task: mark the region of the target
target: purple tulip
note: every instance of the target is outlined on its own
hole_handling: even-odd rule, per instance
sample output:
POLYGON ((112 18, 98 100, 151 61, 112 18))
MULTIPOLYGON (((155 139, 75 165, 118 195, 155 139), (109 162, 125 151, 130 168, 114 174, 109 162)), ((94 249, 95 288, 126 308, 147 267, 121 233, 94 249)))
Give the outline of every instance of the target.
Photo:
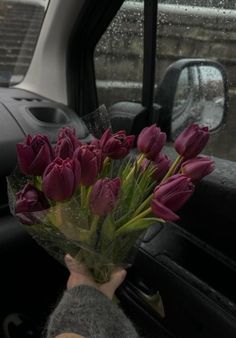
POLYGON ((19 167, 22 173, 26 175, 32 175, 39 176, 43 175, 44 170, 53 159, 54 157, 53 150, 50 143, 48 137, 39 134, 32 137, 32 136, 28 135, 23 143, 19 143, 16 145, 18 161, 19 167))
POLYGON ((188 177, 193 181, 198 181, 212 172, 215 168, 214 162, 210 157, 206 156, 199 156, 197 157, 184 162, 181 167, 181 172, 188 177))
POLYGON ((65 138, 69 138, 72 144, 74 150, 78 147, 82 145, 82 144, 78 139, 76 135, 76 131, 75 128, 64 127, 59 130, 59 131, 57 139, 58 141, 65 138))
POLYGON ((51 164, 49 164, 44 173, 42 187, 43 185, 43 190, 47 198, 57 201, 63 201, 70 198, 74 193, 79 185, 81 174, 80 162, 75 159, 68 159, 64 160, 60 158, 56 158, 51 164))
POLYGON ((175 148, 178 153, 185 159, 188 159, 193 158, 196 156, 203 150, 207 143, 209 138, 209 132, 208 127, 200 127, 200 126, 196 124, 191 124, 193 125, 188 126, 178 137, 175 142, 175 148))
POLYGON ((97 176, 100 171, 102 167, 102 151, 93 145, 89 144, 91 145, 84 145, 80 147, 79 147, 75 150, 74 157, 76 159, 80 162, 81 168, 81 181, 80 183, 85 186, 89 186, 95 183, 97 176))
POLYGON ((166 134, 159 129, 155 124, 154 124, 149 127, 144 128, 138 136, 137 145, 138 150, 144 154, 147 159, 153 160, 157 157, 164 145, 166 141, 166 134))
POLYGON ((62 158, 62 159, 71 158, 73 157, 74 151, 75 150, 70 138, 68 137, 63 137, 65 138, 58 139, 54 150, 56 156, 62 158))
POLYGON ((176 211, 181 208, 194 192, 194 186, 191 182, 190 178, 186 176, 181 174, 177 174, 172 176, 163 183, 156 187, 154 191, 154 195, 151 204, 152 212, 158 217, 163 219, 167 221, 175 221, 179 219, 179 216, 174 213, 176 211))
POLYGON ((92 213, 99 216, 103 216, 108 214, 112 212, 114 208, 117 201, 121 185, 121 181, 120 178, 111 179, 107 178, 103 178, 105 179, 99 179, 94 185, 90 194, 89 204, 91 209, 92 213))
POLYGON ((151 161, 145 158, 142 162, 141 164, 141 168, 144 172, 149 165, 152 165, 154 170, 153 175, 153 179, 157 181, 160 181, 165 175, 168 171, 170 167, 171 163, 171 161, 166 154, 160 154, 152 161, 151 161))
POLYGON ((16 215, 20 218, 21 222, 24 224, 30 225, 38 223, 36 211, 37 212, 42 211, 47 209, 49 208, 49 204, 45 197, 43 193, 35 188, 32 184, 29 183, 25 185, 25 186, 22 190, 16 193, 16 200, 15 211, 16 215))
POLYGON ((112 135, 110 129, 107 129, 102 136, 100 140, 100 143, 103 151, 106 155, 107 156, 113 159, 121 159, 125 157, 130 151, 132 147, 134 140, 135 136, 131 135, 127 136, 125 132, 126 131, 119 131, 112 135))

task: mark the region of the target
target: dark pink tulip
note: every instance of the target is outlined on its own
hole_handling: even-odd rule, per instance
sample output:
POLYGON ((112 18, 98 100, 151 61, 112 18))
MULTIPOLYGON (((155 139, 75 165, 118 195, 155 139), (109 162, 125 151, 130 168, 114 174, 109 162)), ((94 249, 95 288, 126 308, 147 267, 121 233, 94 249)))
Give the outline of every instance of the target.
POLYGON ((155 124, 154 124, 149 127, 144 128, 138 136, 137 145, 138 150, 145 155, 145 157, 151 160, 155 159, 158 155, 163 147, 166 141, 166 134, 162 132, 161 131, 155 124))
POLYGON ((62 159, 71 158, 73 157, 74 151, 75 150, 73 145, 69 137, 63 137, 65 138, 58 139, 54 150, 56 156, 62 158, 62 159))
POLYGON ((97 148, 100 149, 102 148, 100 139, 94 138, 96 139, 93 139, 90 143, 90 145, 92 145, 97 148))
POLYGON ((79 185, 81 174, 80 162, 75 159, 68 159, 64 160, 60 158, 56 158, 46 169, 43 176, 43 192, 45 193, 46 197, 52 200, 59 201, 63 201, 70 198, 74 193, 79 185))
POLYGON ((80 162, 81 168, 81 181, 80 183, 85 186, 89 186, 95 183, 97 176, 101 169, 102 165, 102 151, 93 145, 84 145, 80 147, 79 147, 75 150, 74 157, 76 159, 80 162))
POLYGON ((32 184, 29 183, 25 185, 25 186, 22 190, 16 193, 16 199, 15 212, 20 219, 22 223, 30 225, 37 223, 37 218, 36 214, 32 214, 34 213, 45 210, 49 208, 49 204, 45 197, 43 193, 35 188, 32 184))
POLYGON ((200 127, 200 126, 196 124, 191 124, 193 125, 188 126, 178 137, 175 142, 175 148, 178 153, 185 159, 188 159, 193 158, 196 156, 203 150, 207 143, 209 138, 209 131, 208 127, 200 127))
POLYGON ((214 162, 210 157, 206 156, 199 156, 197 157, 184 162, 181 167, 181 172, 188 177, 193 181, 198 181, 212 172, 215 168, 214 162))
POLYGON ((48 138, 46 136, 37 134, 39 135, 32 136, 28 135, 23 143, 19 143, 16 145, 18 161, 19 167, 22 173, 26 175, 32 175, 39 176, 43 175, 44 170, 53 159, 54 157, 52 148, 48 138))
POLYGON ((163 183, 156 187, 153 198, 151 204, 152 211, 157 217, 162 218, 167 221, 175 221, 179 219, 179 216, 174 213, 176 211, 180 209, 190 197, 194 191, 194 186, 191 182, 190 178, 182 174, 178 174, 173 176, 168 179, 163 183))
POLYGON ((73 146, 74 151, 77 147, 78 147, 82 145, 82 144, 78 139, 76 135, 76 131, 75 128, 64 127, 59 130, 59 131, 57 139, 58 141, 65 138, 69 138, 73 146))
POLYGON ((154 169, 153 175, 153 179, 157 181, 160 181, 165 175, 168 171, 170 167, 171 163, 171 161, 166 154, 160 154, 152 161, 151 161, 145 158, 142 162, 141 166, 142 170, 146 170, 146 168, 150 165, 152 165, 154 169))
POLYGON ((108 214, 112 212, 114 208, 117 201, 121 185, 121 181, 120 178, 111 179, 107 178, 103 178, 105 179, 99 179, 94 185, 90 194, 89 204, 91 209, 92 213, 99 216, 103 216, 108 214))
POLYGON ((103 151, 106 155, 107 156, 113 159, 121 159, 125 157, 130 151, 132 147, 134 140, 135 136, 131 135, 127 136, 125 132, 126 131, 119 131, 113 135, 110 130, 111 129, 107 129, 102 136, 100 140, 100 143, 103 151))
POLYGON ((89 145, 94 147, 95 149, 99 149, 101 152, 101 168, 102 170, 102 165, 107 155, 107 154, 104 153, 102 149, 102 145, 100 139, 95 138, 95 139, 92 140, 89 145))

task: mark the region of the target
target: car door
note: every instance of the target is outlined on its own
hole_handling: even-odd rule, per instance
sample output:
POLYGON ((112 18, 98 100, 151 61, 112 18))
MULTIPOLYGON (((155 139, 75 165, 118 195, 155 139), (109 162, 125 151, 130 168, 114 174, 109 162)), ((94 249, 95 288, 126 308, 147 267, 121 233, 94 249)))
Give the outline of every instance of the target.
POLYGON ((97 46, 95 51, 95 64, 99 102, 108 102, 114 128, 123 128, 136 133, 148 123, 156 122, 168 133, 170 144, 165 150, 173 156, 173 140, 190 121, 208 125, 212 131, 210 143, 205 153, 215 157, 216 171, 198 185, 193 197, 181 212, 181 220, 175 225, 156 226, 147 233, 144 239, 135 264, 129 273, 128 280, 121 293, 122 300, 129 314, 148 337, 168 336, 185 337, 235 337, 235 294, 233 288, 235 280, 235 251, 233 242, 235 237, 234 218, 231 207, 235 197, 235 160, 232 156, 235 142, 229 130, 233 127, 234 96, 233 91, 233 76, 230 72, 234 64, 232 50, 228 44, 234 31, 233 19, 235 14, 234 4, 230 2, 204 2, 170 1, 147 2, 137 1, 135 5, 126 0, 113 22, 97 46), (152 60, 154 54, 156 71, 152 89, 148 88, 150 96, 146 96, 147 80, 150 87, 152 76, 146 72, 145 64, 150 66, 149 70, 153 75, 152 60), (184 90, 184 80, 188 94, 182 97, 182 107, 178 107, 178 89, 184 90), (223 101, 217 97, 223 97, 224 109, 218 114, 218 106, 214 102, 223 101), (144 48, 138 48, 141 35, 144 39, 144 48), (156 28, 156 46, 151 43, 156 28), (219 91, 215 96, 213 88, 218 86, 219 91), (159 308, 161 295, 163 308, 159 308), (221 83, 217 82, 221 73, 221 83), (115 42, 112 33, 117 35, 115 42), (210 64, 217 61, 221 64, 210 64), (151 94, 154 89, 154 100, 151 94), (149 53, 144 49, 148 46, 149 53), (153 29, 149 30, 150 24, 153 29))

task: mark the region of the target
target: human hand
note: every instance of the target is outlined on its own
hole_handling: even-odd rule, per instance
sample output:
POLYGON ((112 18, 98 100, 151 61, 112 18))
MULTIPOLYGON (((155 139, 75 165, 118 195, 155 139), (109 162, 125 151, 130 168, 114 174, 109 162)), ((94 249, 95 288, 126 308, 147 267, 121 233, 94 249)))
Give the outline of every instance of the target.
POLYGON ((65 262, 70 274, 69 278, 67 282, 67 289, 69 289, 79 285, 86 285, 94 287, 101 291, 105 295, 110 299, 112 299, 115 292, 117 288, 121 285, 124 280, 126 276, 126 271, 123 269, 117 269, 112 273, 110 281, 106 283, 102 284, 97 284, 87 270, 85 265, 81 264, 79 265, 77 261, 68 254, 65 257, 65 262))

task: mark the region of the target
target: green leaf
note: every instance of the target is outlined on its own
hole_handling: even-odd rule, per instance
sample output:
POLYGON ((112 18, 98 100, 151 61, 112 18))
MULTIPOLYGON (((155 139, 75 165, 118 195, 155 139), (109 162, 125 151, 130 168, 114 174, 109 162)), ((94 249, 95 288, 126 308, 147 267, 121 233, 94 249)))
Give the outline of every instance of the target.
POLYGON ((149 226, 155 223, 160 221, 160 220, 154 217, 149 217, 151 218, 142 218, 135 221, 127 225, 125 225, 119 228, 116 232, 116 236, 119 236, 127 233, 130 232, 147 229, 149 226))

